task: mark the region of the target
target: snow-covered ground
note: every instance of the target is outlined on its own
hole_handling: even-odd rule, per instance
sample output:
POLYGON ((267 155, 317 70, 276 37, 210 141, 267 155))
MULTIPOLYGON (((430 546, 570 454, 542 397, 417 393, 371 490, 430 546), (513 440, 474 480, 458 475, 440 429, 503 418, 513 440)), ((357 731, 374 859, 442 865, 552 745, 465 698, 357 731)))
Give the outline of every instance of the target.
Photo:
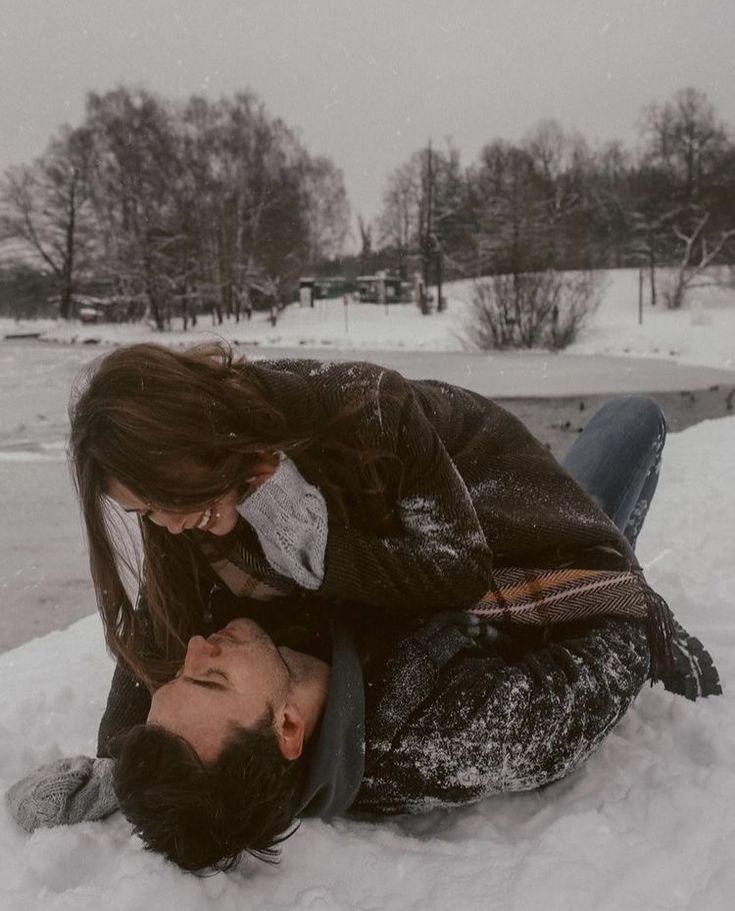
MULTIPOLYGON (((663 358, 686 364, 698 364, 735 369, 735 289, 722 287, 693 288, 688 296, 685 308, 681 311, 668 311, 661 302, 654 308, 644 303, 643 325, 638 325, 638 270, 618 270, 606 273, 605 290, 600 308, 575 344, 568 349, 569 353, 663 358)), ((667 279, 659 275, 659 294, 667 279)), ((644 301, 648 301, 647 287, 644 291, 644 301)))
MULTIPOLYGON (((209 316, 201 317, 196 329, 183 333, 180 320, 175 320, 172 332, 156 338, 171 344, 186 344, 204 339, 214 333, 244 344, 282 348, 359 349, 445 352, 465 350, 468 303, 472 297, 472 282, 464 281, 447 284, 448 309, 423 318, 412 304, 387 307, 350 302, 346 307, 341 300, 317 301, 314 308, 301 308, 297 303, 286 308, 273 328, 266 313, 255 313, 251 321, 229 321, 215 326, 209 316)), ((601 273, 602 303, 569 353, 663 358, 680 363, 735 369, 735 289, 702 288, 691 291, 686 308, 678 312, 667 311, 661 303, 654 308, 644 305, 643 325, 638 324, 638 271, 627 269, 601 273)), ((150 338, 151 328, 141 324, 129 326, 62 324, 51 320, 20 323, 0 319, 0 334, 24 331, 40 331, 48 341, 83 343, 91 339, 113 344, 150 338)))
MULTIPOLYGON (((735 288, 710 286, 691 289, 682 311, 668 311, 661 301, 654 308, 650 306, 648 287, 644 282, 642 320, 639 324, 639 273, 634 268, 599 272, 601 301, 598 309, 583 329, 577 341, 566 349, 566 354, 607 355, 624 357, 664 359, 673 363, 700 365, 729 369, 735 369, 735 288)), ((450 286, 455 302, 465 307, 472 298, 473 282, 457 282, 450 286)), ((658 276, 660 301, 662 288, 671 277, 666 270, 659 270, 658 276)))
MULTIPOLYGON (((735 417, 701 424, 669 438, 660 486, 638 548, 651 583, 665 595, 681 620, 708 643, 720 668, 727 695, 693 705, 655 688, 646 690, 597 756, 574 776, 540 792, 493 799, 471 808, 382 823, 306 823, 284 849, 284 862, 275 869, 252 863, 240 871, 206 880, 195 879, 143 852, 122 818, 26 836, 0 810, 0 911, 158 907, 162 909, 302 909, 306 911, 500 908, 504 911, 627 911, 640 908, 726 911, 735 890, 735 702, 729 692, 735 673, 735 560, 733 458, 735 451, 735 417)), ((65 405, 72 376, 100 350, 81 344, 88 337, 115 344, 144 337, 188 344, 195 334, 160 337, 138 327, 62 327, 50 322, 44 327, 57 345, 0 341, 0 587, 4 619, 42 605, 61 616, 78 616, 94 610, 79 522, 64 461, 65 405)), ((92 752, 111 670, 96 616, 0 655, 0 791, 37 764, 68 754, 92 752)), ((541 365, 541 374, 527 369, 530 362, 509 354, 499 372, 513 373, 513 395, 550 394, 546 361, 576 377, 577 388, 590 388, 602 364, 620 385, 621 365, 599 355, 653 356, 681 363, 735 370, 735 298, 709 293, 703 307, 677 313, 646 309, 643 328, 637 326, 637 274, 613 272, 601 309, 570 355, 529 355, 541 365)), ((351 350, 414 353, 423 376, 451 361, 465 372, 465 385, 478 381, 480 360, 464 361, 457 335, 469 288, 456 284, 447 313, 423 318, 414 309, 348 305, 347 322, 341 302, 287 310, 274 330, 260 314, 249 324, 224 324, 216 333, 268 349, 292 346, 308 356, 317 346, 343 355, 351 350)), ((10 321, 0 321, 0 334, 25 328, 10 321)))
MULTIPOLYGON (((735 555, 733 547, 735 417, 701 424, 669 439, 659 490, 638 548, 651 582, 666 596, 684 623, 704 638, 719 664, 727 694, 693 705, 658 688, 646 689, 598 754, 578 774, 539 792, 491 799, 470 808, 384 822, 306 822, 286 845, 279 869, 252 862, 239 871, 204 880, 188 876, 143 851, 122 818, 26 835, 0 812, 0 907, 3 911, 168 908, 184 911, 251 909, 321 911, 436 909, 527 911, 628 911, 632 909, 726 911, 735 891, 735 704, 731 682, 735 677, 735 555)), ((96 616, 0 655, 0 790, 37 764, 68 754, 92 752, 111 668, 96 616)))

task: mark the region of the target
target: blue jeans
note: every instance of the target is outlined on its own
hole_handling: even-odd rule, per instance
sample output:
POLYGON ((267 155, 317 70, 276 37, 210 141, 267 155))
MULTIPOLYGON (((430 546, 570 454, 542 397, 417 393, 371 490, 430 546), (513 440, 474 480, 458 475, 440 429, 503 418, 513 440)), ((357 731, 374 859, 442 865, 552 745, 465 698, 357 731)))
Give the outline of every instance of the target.
MULTIPOLYGON (((607 402, 589 422, 561 464, 604 510, 634 547, 658 482, 661 452, 666 438, 665 420, 659 406, 651 399, 643 397, 620 397, 607 402)), ((674 619, 674 636, 673 645, 674 669, 665 682, 666 688, 690 699, 722 693, 719 675, 711 656, 698 639, 692 636, 674 619)))
POLYGON ((593 416, 572 446, 562 465, 612 520, 634 548, 658 482, 661 454, 666 438, 666 422, 660 407, 653 399, 641 396, 624 396, 610 400, 593 416))

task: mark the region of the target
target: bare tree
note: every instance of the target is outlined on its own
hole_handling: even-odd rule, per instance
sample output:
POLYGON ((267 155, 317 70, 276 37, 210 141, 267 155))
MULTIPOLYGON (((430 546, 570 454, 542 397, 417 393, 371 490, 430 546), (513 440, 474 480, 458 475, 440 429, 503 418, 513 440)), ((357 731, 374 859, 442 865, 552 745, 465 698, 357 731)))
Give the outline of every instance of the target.
POLYGON ((673 281, 664 293, 668 309, 679 309, 683 305, 687 292, 697 287, 710 287, 721 284, 716 275, 712 274, 707 275, 705 270, 718 262, 721 255, 728 247, 735 236, 735 227, 721 231, 715 240, 709 242, 705 235, 705 230, 711 215, 706 212, 696 217, 688 229, 683 229, 675 223, 672 230, 682 245, 681 257, 677 265, 673 281))
POLYGON ((321 259, 334 258, 341 253, 349 231, 350 210, 347 198, 342 171, 336 168, 330 160, 323 156, 317 156, 312 158, 308 157, 304 167, 304 183, 306 198, 307 221, 309 229, 310 259, 315 262, 321 259))
POLYGON ((683 305, 688 291, 697 286, 715 282, 714 273, 706 274, 708 267, 719 264, 731 254, 730 242, 735 228, 732 212, 735 199, 735 158, 725 128, 718 120, 714 109, 704 93, 691 87, 675 93, 670 101, 662 105, 652 104, 643 110, 642 133, 647 142, 641 164, 635 176, 638 185, 632 223, 637 234, 636 247, 648 256, 652 287, 652 302, 655 302, 654 260, 676 264, 675 274, 664 294, 667 307, 677 309, 683 305))
POLYGON ((383 208, 379 223, 379 240, 396 252, 402 265, 414 260, 420 264, 424 284, 427 288, 433 279, 437 287, 437 300, 439 309, 443 302, 442 289, 445 262, 449 261, 455 271, 463 271, 461 256, 454 260, 452 253, 466 247, 467 240, 464 213, 464 176, 461 171, 459 151, 448 140, 445 151, 434 150, 430 140, 424 149, 418 151, 389 175, 383 198, 383 208))
POLYGON ((360 237, 360 273, 365 276, 372 267, 373 247, 373 225, 364 219, 362 215, 358 214, 357 218, 358 222, 358 229, 360 237))
POLYGON ((647 160, 665 168, 676 180, 682 197, 678 201, 684 204, 696 203, 711 176, 717 168, 720 157, 727 143, 726 131, 716 117, 715 110, 704 93, 690 87, 675 93, 672 100, 662 105, 652 104, 643 109, 642 132, 647 141, 647 160))
POLYGON ((651 306, 655 306, 658 299, 656 270, 663 262, 670 261, 672 250, 671 236, 673 223, 686 209, 676 203, 672 206, 671 182, 668 176, 659 169, 642 167, 633 176, 635 193, 630 200, 627 218, 630 232, 627 247, 637 262, 644 266, 648 274, 651 306))
POLYGON ((543 177, 539 172, 529 151, 502 141, 495 141, 481 151, 479 164, 474 168, 471 178, 478 204, 475 240, 478 252, 478 271, 518 275, 532 271, 542 271, 553 258, 554 237, 549 228, 549 198, 543 177))
POLYGON ((157 329, 164 329, 169 302, 170 284, 166 277, 171 246, 172 188, 178 180, 178 165, 170 110, 162 100, 145 90, 132 90, 122 86, 102 95, 90 93, 87 99, 85 124, 94 137, 94 154, 91 175, 92 202, 94 206, 102 249, 97 271, 99 278, 107 282, 112 292, 132 298, 144 295, 157 329))
POLYGON ((91 241, 89 218, 89 172, 92 146, 89 132, 85 129, 72 130, 66 126, 50 143, 45 153, 31 165, 7 169, 0 186, 0 239, 15 241, 24 254, 53 276, 60 295, 60 316, 70 318, 72 299, 78 275, 84 264, 91 241))
POLYGON ((383 209, 378 223, 379 233, 378 241, 382 245, 390 246, 405 257, 418 245, 419 223, 419 213, 422 189, 421 178, 421 153, 415 153, 409 160, 398 167, 389 175, 383 197, 383 209))
POLYGON ((309 261, 339 250, 348 229, 348 210, 342 175, 326 157, 311 157, 284 122, 271 118, 256 97, 247 91, 214 103, 196 96, 184 104, 170 103, 143 90, 132 90, 123 86, 103 95, 89 95, 85 122, 94 137, 92 199, 101 250, 97 260, 97 278, 108 282, 111 292, 137 301, 143 296, 158 329, 167 328, 173 315, 193 316, 196 307, 208 307, 218 321, 251 308, 253 297, 283 298, 309 261))

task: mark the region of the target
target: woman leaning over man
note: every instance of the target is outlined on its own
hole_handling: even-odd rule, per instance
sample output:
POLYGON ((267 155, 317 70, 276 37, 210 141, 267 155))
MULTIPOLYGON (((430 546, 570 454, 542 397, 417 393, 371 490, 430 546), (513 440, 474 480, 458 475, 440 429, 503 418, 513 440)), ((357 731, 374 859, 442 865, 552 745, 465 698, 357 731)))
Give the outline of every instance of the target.
MULTIPOLYGON (((503 624, 548 624, 604 616, 636 618, 646 625, 651 653, 651 676, 682 692, 688 687, 673 664, 672 640, 688 641, 661 598, 648 587, 633 552, 635 528, 623 532, 519 421, 493 402, 475 393, 437 381, 409 381, 393 371, 365 363, 322 363, 310 360, 236 361, 227 345, 216 343, 183 351, 145 344, 118 349, 94 364, 71 405, 71 456, 89 544, 91 571, 108 645, 118 663, 99 737, 99 756, 109 756, 110 738, 146 718, 150 689, 169 679, 181 663, 190 636, 209 630, 221 591, 278 612, 280 597, 310 594, 327 603, 358 602, 365 613, 407 620, 446 610, 478 609, 484 616, 503 624), (144 552, 138 605, 133 604, 123 584, 124 549, 115 532, 116 509, 137 515, 144 552)), ((638 485, 655 488, 659 453, 638 485)), ((660 417, 659 451, 666 431, 660 417)))

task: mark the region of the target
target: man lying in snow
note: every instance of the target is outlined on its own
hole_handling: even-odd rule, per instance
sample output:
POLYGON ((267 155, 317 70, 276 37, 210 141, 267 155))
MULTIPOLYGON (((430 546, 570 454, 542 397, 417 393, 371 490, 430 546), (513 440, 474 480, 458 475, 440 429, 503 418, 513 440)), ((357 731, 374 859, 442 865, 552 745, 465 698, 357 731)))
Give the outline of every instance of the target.
MULTIPOLYGON (((305 637, 306 652, 278 644, 250 619, 236 619, 210 638, 193 637, 179 676, 154 692, 147 724, 134 727, 122 740, 117 759, 57 766, 55 784, 48 768, 44 776, 18 783, 8 796, 20 823, 52 824, 102 816, 116 808, 111 777, 122 809, 149 848, 161 852, 185 869, 228 868, 244 850, 268 859, 295 818, 317 816, 327 819, 346 811, 374 813, 412 812, 468 803, 499 792, 537 788, 567 775, 591 754, 626 711, 649 675, 649 651, 642 622, 616 619, 557 626, 546 632, 503 633, 472 615, 452 611, 406 631, 391 645, 376 627, 354 634, 342 619, 329 623, 327 634, 305 637)), ((705 694, 720 691, 709 657, 696 640, 680 638, 680 649, 698 653, 698 685, 705 694)), ((680 664, 680 685, 691 665, 680 664)), ((299 637, 293 626, 284 635, 299 637)))
MULTIPOLYGON (((124 686, 119 667, 100 731, 99 756, 117 755, 117 760, 79 757, 43 768, 12 787, 6 796, 17 821, 27 829, 102 817, 120 805, 147 845, 190 870, 231 866, 244 850, 268 858, 297 817, 319 816, 327 819, 342 812, 399 813, 463 804, 498 792, 536 788, 563 777, 586 759, 623 715, 653 670, 650 629, 629 584, 629 574, 569 569, 547 572, 504 568, 495 573, 497 587, 476 608, 408 620, 343 603, 336 607, 304 594, 289 604, 252 604, 252 619, 235 619, 244 609, 226 596, 211 602, 214 634, 192 638, 180 674, 150 695, 141 687, 124 686), (615 602, 617 615, 599 608, 615 602), (115 747, 109 742, 112 734, 122 735, 115 747)), ((649 401, 627 399, 605 407, 579 438, 565 464, 634 544, 654 490, 665 432, 660 412, 649 401), (611 432, 619 439, 619 459, 611 446, 611 432), (625 466, 634 454, 636 472, 625 466)), ((718 674, 702 644, 673 622, 673 666, 662 660, 658 673, 667 688, 690 698, 720 693, 718 674)))

